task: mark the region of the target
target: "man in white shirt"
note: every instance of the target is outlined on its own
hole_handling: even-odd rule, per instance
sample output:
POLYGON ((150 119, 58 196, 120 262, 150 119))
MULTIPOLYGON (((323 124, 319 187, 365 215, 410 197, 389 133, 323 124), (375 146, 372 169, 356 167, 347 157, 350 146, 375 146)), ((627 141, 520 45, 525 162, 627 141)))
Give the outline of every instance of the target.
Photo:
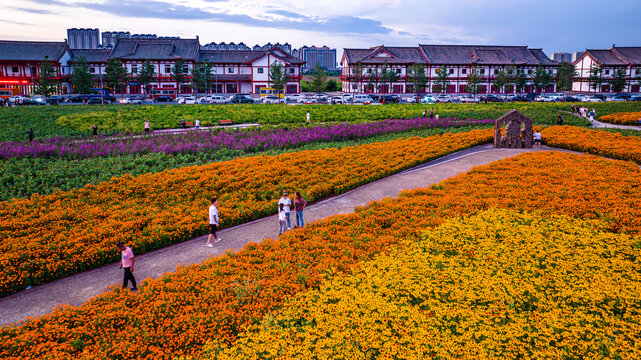
POLYGON ((284 209, 287 222, 287 227, 289 231, 291 229, 290 214, 290 207, 292 203, 290 199, 289 200, 287 191, 283 191, 282 197, 281 198, 278 203, 280 209, 280 204, 284 204, 284 209))
POLYGON ((214 247, 211 243, 212 236, 217 244, 221 239, 217 237, 216 233, 219 223, 219 219, 217 206, 218 206, 217 198, 213 197, 215 198, 211 198, 211 204, 209 208, 209 223, 210 233, 206 245, 208 247, 214 247))

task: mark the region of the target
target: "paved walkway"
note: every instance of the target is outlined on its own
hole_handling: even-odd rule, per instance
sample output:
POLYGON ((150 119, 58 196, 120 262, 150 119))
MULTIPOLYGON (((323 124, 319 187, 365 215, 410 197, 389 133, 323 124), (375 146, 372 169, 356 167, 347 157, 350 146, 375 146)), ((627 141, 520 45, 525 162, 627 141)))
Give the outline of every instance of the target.
MULTIPOLYGON (((641 131, 641 126, 623 125, 613 124, 609 123, 601 122, 595 119, 595 120, 591 121, 591 126, 595 128, 613 128, 629 130, 634 130, 641 131)), ((576 114, 569 111, 562 110, 560 111, 573 116, 579 117, 580 116, 576 114)), ((589 117, 585 119, 589 121, 589 117)))
MULTIPOLYGON (((304 215, 307 223, 325 218, 332 215, 350 213, 354 211, 354 207, 387 197, 396 197, 402 190, 426 187, 461 173, 466 172, 476 166, 483 165, 525 152, 548 150, 556 150, 546 147, 527 149, 494 149, 490 143, 454 153, 419 166, 360 187, 344 194, 309 205, 305 210, 304 215)), ((36 317, 50 312, 59 304, 81 305, 92 297, 102 293, 111 285, 120 283, 123 275, 117 263, 72 276, 47 284, 35 287, 0 299, 0 324, 7 324, 22 320, 26 317, 36 317)), ((247 243, 260 241, 265 238, 277 236, 278 226, 277 215, 219 231, 219 236, 224 240, 210 248, 204 246, 207 236, 203 236, 185 242, 137 256, 135 264, 135 276, 138 281, 151 277, 156 278, 167 272, 174 271, 178 264, 186 264, 199 263, 211 256, 218 256, 229 250, 239 250, 247 243)))

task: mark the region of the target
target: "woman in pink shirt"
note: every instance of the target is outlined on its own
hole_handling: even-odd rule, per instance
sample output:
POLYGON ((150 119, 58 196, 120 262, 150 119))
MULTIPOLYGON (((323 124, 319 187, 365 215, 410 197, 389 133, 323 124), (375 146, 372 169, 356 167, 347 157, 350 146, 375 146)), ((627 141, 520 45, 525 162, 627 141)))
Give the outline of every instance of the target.
POLYGON ((297 227, 304 227, 303 210, 306 206, 307 205, 307 201, 301 196, 300 192, 295 192, 294 205, 295 210, 296 214, 296 223, 297 227))
POLYGON ((124 276, 122 288, 127 288, 128 282, 131 281, 132 285, 132 291, 137 291, 137 286, 136 281, 133 275, 134 267, 134 256, 133 252, 130 247, 126 246, 122 243, 118 243, 117 246, 122 255, 120 266, 120 268, 124 268, 124 276))

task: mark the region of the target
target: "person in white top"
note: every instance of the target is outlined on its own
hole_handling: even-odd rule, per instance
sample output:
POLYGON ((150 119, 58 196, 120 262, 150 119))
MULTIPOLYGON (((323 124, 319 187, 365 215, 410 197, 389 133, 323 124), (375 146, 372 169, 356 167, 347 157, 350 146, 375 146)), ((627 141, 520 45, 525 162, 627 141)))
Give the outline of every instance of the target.
POLYGON ((284 208, 286 218, 287 226, 287 230, 291 229, 290 214, 290 208, 292 203, 290 199, 289 200, 287 191, 283 191, 282 197, 281 198, 278 203, 279 207, 282 203, 284 208))
POLYGON ((535 145, 540 147, 541 146, 542 134, 537 130, 533 135, 534 143, 535 145))
POLYGON ((311 122, 311 115, 309 111, 306 114, 306 122, 309 123, 311 122))
POLYGON ((197 118, 196 117, 195 124, 195 128, 197 131, 200 127, 200 120, 197 118))
POLYGON ((206 245, 208 247, 214 247, 211 243, 212 236, 217 244, 221 239, 217 237, 216 233, 219 223, 219 219, 217 206, 218 206, 217 198, 213 197, 215 198, 211 198, 211 204, 209 207, 209 223, 210 233, 206 245))
POLYGON ((283 234, 286 230, 287 232, 286 223, 287 217, 285 212, 284 210, 284 206, 281 202, 281 204, 279 204, 279 214, 278 212, 279 218, 279 235, 283 234))

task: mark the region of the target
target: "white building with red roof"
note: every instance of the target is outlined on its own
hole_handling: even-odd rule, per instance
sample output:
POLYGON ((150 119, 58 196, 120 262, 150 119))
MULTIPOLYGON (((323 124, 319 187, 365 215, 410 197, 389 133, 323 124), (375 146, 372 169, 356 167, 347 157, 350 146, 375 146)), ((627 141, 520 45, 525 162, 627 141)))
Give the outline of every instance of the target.
POLYGON ((640 92, 641 82, 641 47, 618 47, 614 46, 609 49, 588 49, 578 58, 573 63, 579 76, 574 79, 572 90, 576 92, 612 92, 611 82, 621 69, 625 74, 625 85, 622 92, 640 92), (590 80, 591 70, 600 66, 599 81, 595 82, 590 80))

